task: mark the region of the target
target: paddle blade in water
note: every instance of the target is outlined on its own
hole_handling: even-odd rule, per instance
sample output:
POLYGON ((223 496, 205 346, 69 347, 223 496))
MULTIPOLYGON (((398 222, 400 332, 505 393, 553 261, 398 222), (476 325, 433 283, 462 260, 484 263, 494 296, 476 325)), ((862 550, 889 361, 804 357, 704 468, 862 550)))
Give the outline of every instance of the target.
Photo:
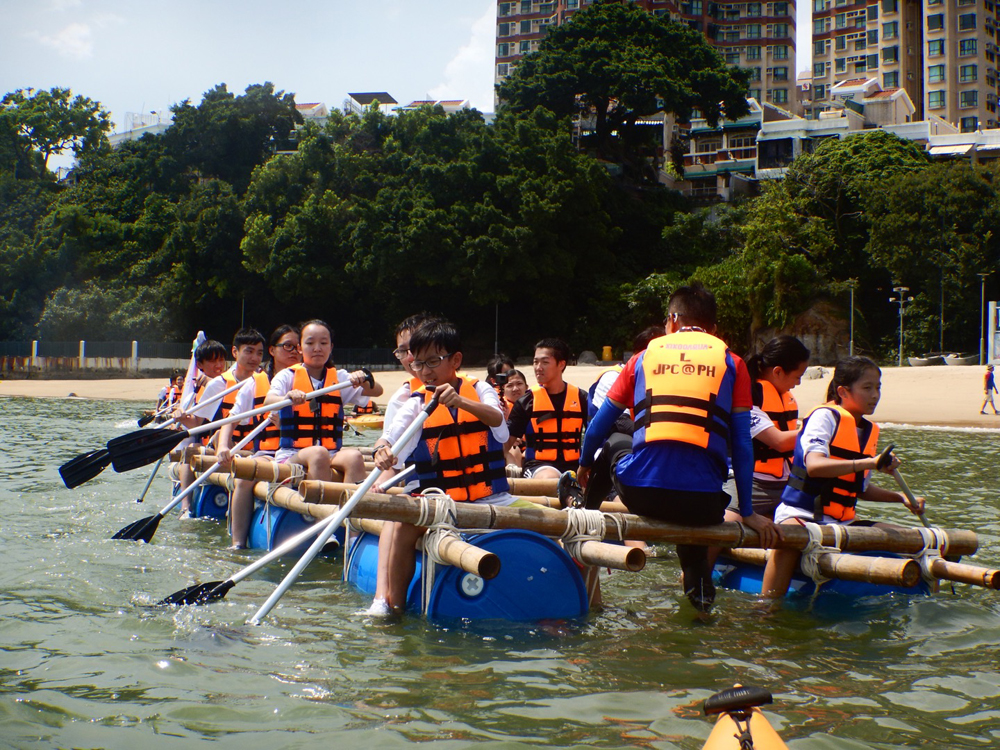
POLYGON ((163 429, 141 430, 132 432, 109 441, 107 447, 114 470, 121 473, 153 463, 170 451, 189 435, 184 429, 179 431, 163 429))
POLYGON ((123 539, 139 541, 149 543, 158 526, 159 523, 163 516, 159 513, 154 516, 149 516, 132 523, 118 531, 111 539, 123 539))
POLYGON ((222 599, 235 584, 231 579, 224 581, 214 581, 192 586, 178 591, 163 599, 159 604, 164 605, 193 605, 209 603, 222 599))
POLYGON ((111 457, 107 449, 102 448, 82 455, 75 458, 60 467, 59 472, 67 488, 72 489, 86 482, 100 474, 111 462, 111 457))

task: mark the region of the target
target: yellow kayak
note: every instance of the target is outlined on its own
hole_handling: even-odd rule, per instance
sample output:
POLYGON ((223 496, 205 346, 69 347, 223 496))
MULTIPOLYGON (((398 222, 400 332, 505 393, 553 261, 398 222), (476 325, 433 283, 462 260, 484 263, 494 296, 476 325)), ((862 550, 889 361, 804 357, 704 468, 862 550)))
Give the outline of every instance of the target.
POLYGON ((787 746, 770 724, 757 706, 772 702, 770 692, 760 688, 736 686, 732 689, 714 695, 705 702, 705 714, 719 714, 719 718, 704 746, 704 750, 787 750, 787 746))
POLYGON ((348 418, 347 420, 350 425, 358 430, 373 429, 382 430, 384 423, 384 416, 377 414, 367 414, 348 418))

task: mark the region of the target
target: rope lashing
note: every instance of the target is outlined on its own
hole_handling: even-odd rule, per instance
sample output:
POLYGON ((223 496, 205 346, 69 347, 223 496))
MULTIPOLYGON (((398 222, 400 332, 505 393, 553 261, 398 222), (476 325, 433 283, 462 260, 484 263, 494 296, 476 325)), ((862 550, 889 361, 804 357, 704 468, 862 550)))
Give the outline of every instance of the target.
POLYGON ((938 527, 925 528, 921 527, 917 529, 920 533, 924 546, 922 550, 910 556, 920 564, 922 579, 929 584, 936 585, 938 581, 937 577, 933 575, 932 570, 934 561, 941 558, 943 553, 947 552, 948 541, 947 534, 942 528, 938 527))
POLYGON ((835 541, 835 546, 829 547, 823 545, 823 526, 812 522, 807 522, 803 524, 809 536, 809 541, 802 552, 800 564, 803 573, 814 581, 817 592, 821 585, 831 579, 822 574, 819 569, 819 555, 826 553, 840 553, 843 540, 843 527, 834 523, 827 527, 833 530, 835 541))

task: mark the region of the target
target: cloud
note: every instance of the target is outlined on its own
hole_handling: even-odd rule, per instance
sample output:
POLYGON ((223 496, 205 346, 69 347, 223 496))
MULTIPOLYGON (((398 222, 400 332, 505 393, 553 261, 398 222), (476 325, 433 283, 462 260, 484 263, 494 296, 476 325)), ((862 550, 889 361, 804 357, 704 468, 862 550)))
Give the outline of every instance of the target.
POLYGON ((496 26, 496 1, 488 0, 483 3, 484 12, 473 22, 469 41, 461 47, 445 68, 444 81, 429 91, 431 97, 437 99, 447 99, 454 98, 469 99, 474 106, 484 112, 493 111, 494 53, 496 26))
POLYGON ((57 12, 62 12, 74 7, 78 7, 82 4, 82 0, 50 0, 50 10, 57 12))
POLYGON ((37 32, 28 32, 28 36, 35 39, 44 45, 52 48, 64 57, 81 60, 90 58, 93 54, 93 41, 90 26, 85 23, 73 22, 51 35, 44 35, 37 32))

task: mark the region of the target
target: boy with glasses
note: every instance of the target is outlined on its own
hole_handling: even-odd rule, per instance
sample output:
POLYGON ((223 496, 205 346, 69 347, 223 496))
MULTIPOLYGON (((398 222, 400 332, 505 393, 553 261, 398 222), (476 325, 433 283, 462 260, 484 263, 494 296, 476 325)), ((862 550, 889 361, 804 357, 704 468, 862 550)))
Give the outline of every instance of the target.
MULTIPOLYGON (((439 404, 425 422, 422 431, 394 457, 386 444, 375 452, 375 466, 385 471, 406 460, 416 466, 417 486, 422 490, 434 487, 442 489, 455 501, 509 506, 520 501, 510 494, 506 477, 503 446, 508 436, 503 409, 495 389, 489 384, 458 372, 463 360, 459 334, 447 320, 433 319, 418 327, 409 339, 412 360, 409 367, 420 379, 421 385, 397 412, 383 439, 390 445, 396 442, 436 393, 439 404)), ((426 529, 408 523, 384 523, 380 538, 378 576, 375 598, 369 614, 384 615, 405 609, 407 591, 415 569, 415 544, 426 529)))

